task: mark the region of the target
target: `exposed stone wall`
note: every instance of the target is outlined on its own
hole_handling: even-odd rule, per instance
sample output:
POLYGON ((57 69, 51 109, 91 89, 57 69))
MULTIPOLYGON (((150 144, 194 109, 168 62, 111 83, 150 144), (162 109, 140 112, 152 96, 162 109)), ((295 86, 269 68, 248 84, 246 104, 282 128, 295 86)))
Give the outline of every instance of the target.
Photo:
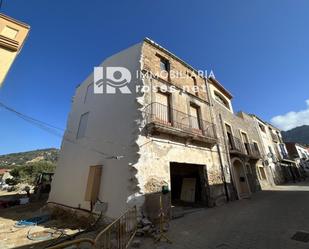
MULTIPOLYGON (((171 189, 171 181, 170 162, 200 165, 204 166, 205 180, 205 185, 207 202, 210 207, 219 204, 218 200, 226 198, 225 197, 219 154, 216 147, 208 144, 198 145, 190 141, 186 141, 173 135, 160 134, 155 137, 148 134, 144 134, 142 128, 141 133, 137 141, 139 148, 139 159, 137 163, 133 165, 137 172, 136 177, 140 191, 140 194, 146 197, 157 192, 161 191, 162 184, 167 184, 171 189)), ((169 60, 171 66, 171 70, 177 70, 183 72, 193 72, 187 67, 172 56, 144 41, 142 49, 141 64, 143 69, 151 72, 155 74, 160 70, 160 56, 169 60)), ((177 91, 171 93, 171 101, 172 107, 182 112, 189 114, 189 105, 191 101, 201 108, 201 118, 211 123, 212 121, 211 108, 208 102, 209 99, 207 91, 197 96, 193 93, 183 92, 177 88, 177 91)), ((143 80, 144 84, 152 89, 170 85, 174 85, 180 87, 186 84, 193 84, 185 79, 162 79, 154 77, 150 79, 148 78, 143 80)), ((144 111, 147 106, 156 100, 155 94, 152 91, 145 94, 137 100, 143 106, 140 111, 144 111)), ((198 85, 205 85, 205 80, 195 75, 198 85)))
MULTIPOLYGON (((186 66, 181 62, 175 58, 175 57, 168 53, 155 47, 147 42, 144 42, 142 51, 143 57, 143 70, 145 70, 159 76, 162 80, 167 81, 176 86, 180 88, 188 86, 191 90, 194 85, 193 76, 196 80, 196 83, 200 90, 199 89, 198 97, 205 101, 209 101, 209 97, 206 91, 204 91, 205 87, 205 80, 190 68, 186 66), (160 62, 160 58, 164 58, 168 60, 170 65, 170 71, 179 73, 182 77, 173 77, 167 78, 169 77, 163 77, 166 75, 161 73, 160 62)), ((195 95, 194 91, 189 91, 190 94, 195 95)))
POLYGON ((171 188, 170 173, 170 163, 174 162, 190 164, 203 165, 207 174, 208 182, 206 187, 209 187, 208 192, 209 196, 207 196, 210 207, 211 206, 215 205, 216 199, 224 195, 224 191, 220 168, 220 162, 218 153, 216 149, 205 148, 188 145, 163 139, 157 139, 150 137, 141 136, 138 141, 140 148, 140 157, 138 163, 133 166, 137 169, 137 174, 136 176, 138 180, 141 193, 145 195, 154 193, 161 190, 162 183, 167 183, 170 189, 171 188), (211 190, 216 187, 220 189, 216 191, 211 190))

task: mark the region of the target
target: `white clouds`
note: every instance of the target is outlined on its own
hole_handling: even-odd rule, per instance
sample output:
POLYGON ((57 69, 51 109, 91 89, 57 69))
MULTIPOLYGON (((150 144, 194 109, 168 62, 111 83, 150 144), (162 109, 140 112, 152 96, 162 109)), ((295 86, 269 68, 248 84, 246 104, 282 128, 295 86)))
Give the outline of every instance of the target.
POLYGON ((282 115, 276 116, 271 119, 271 123, 280 129, 285 130, 289 130, 296 127, 304 125, 309 125, 309 98, 307 101, 306 99, 307 109, 298 111, 299 112, 292 111, 282 115))

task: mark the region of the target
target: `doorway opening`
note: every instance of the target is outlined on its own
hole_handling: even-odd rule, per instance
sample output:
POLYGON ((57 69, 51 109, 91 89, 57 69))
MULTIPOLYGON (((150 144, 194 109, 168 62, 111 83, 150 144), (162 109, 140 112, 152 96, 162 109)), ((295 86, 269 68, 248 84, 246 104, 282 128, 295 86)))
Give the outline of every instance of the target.
POLYGON ((235 176, 237 189, 240 199, 248 197, 250 195, 250 191, 243 163, 239 160, 235 160, 233 163, 234 172, 235 176))
POLYGON ((205 168, 207 168, 203 165, 191 164, 181 163, 177 163, 171 162, 170 165, 171 191, 171 202, 172 206, 198 207, 207 205, 207 176, 205 168))

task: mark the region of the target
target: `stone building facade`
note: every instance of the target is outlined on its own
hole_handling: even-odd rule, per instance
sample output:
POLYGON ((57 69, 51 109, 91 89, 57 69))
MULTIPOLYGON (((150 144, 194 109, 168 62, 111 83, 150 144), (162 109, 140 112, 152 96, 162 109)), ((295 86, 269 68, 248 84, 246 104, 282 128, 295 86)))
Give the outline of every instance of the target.
POLYGON ((297 168, 298 166, 298 171, 301 175, 301 177, 308 176, 309 168, 309 151, 307 147, 298 143, 297 143, 290 142, 286 143, 286 148, 288 152, 291 159, 296 162, 297 168))
POLYGON ((290 156, 285 144, 282 138, 281 131, 277 128, 270 124, 264 121, 260 118, 255 115, 251 115, 255 122, 259 136, 261 139, 263 147, 262 146, 264 161, 265 165, 269 167, 274 183, 277 184, 281 184, 290 181, 295 180, 300 178, 300 174, 295 162, 290 156))
POLYGON ((252 117, 244 112, 234 113, 232 103, 232 94, 227 91, 215 78, 208 79, 210 92, 211 92, 212 102, 217 128, 217 132, 219 139, 219 144, 221 153, 224 160, 226 179, 232 178, 233 185, 230 185, 235 189, 230 189, 231 197, 235 196, 239 199, 248 197, 253 193, 261 189, 261 187, 272 184, 272 178, 268 168, 263 164, 262 144, 252 117))
MULTIPOLYGON (((137 177, 140 183, 141 191, 147 195, 154 191, 147 186, 154 186, 156 182, 166 182, 171 191, 171 205, 179 205, 187 201, 208 206, 214 206, 226 200, 226 196, 222 174, 222 167, 217 148, 217 136, 211 109, 209 92, 207 90, 205 78, 200 76, 197 71, 176 56, 152 41, 145 39, 142 48, 142 72, 146 75, 152 75, 144 80, 144 85, 150 87, 151 91, 144 94, 140 100, 144 107, 145 113, 143 132, 144 136, 139 137, 138 144, 147 144, 140 149, 141 156, 139 162, 134 166, 137 170, 137 177), (169 72, 165 75, 161 75, 162 69, 169 72), (192 193, 185 193, 190 188, 192 193), (153 153, 151 158, 149 152, 153 153)), ((155 188, 160 191, 161 185, 155 188)))

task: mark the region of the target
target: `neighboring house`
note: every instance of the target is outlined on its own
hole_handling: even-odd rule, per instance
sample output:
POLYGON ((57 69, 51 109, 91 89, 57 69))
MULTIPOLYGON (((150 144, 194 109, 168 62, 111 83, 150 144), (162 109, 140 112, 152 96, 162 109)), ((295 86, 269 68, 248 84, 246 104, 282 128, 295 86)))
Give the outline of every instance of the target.
POLYGON ((298 166, 306 172, 307 176, 309 176, 309 152, 306 146, 302 145, 298 143, 288 142, 287 144, 286 142, 287 149, 292 158, 296 161, 298 166))
POLYGON ((281 184, 293 180, 295 181, 300 175, 298 169, 294 160, 290 157, 282 138, 281 132, 279 129, 264 121, 260 118, 255 115, 250 115, 254 118, 259 135, 263 145, 264 157, 264 164, 268 166, 271 172, 275 184, 281 184))
POLYGON ((107 59, 101 65, 105 67, 110 66, 125 67, 132 72, 132 81, 129 85, 132 94, 106 94, 102 95, 93 93, 93 75, 91 75, 77 88, 62 145, 59 160, 51 190, 49 201, 73 207, 78 207, 91 210, 93 205, 98 199, 106 204, 107 209, 105 215, 116 218, 130 206, 136 205, 149 215, 159 211, 159 201, 157 193, 160 193, 163 186, 168 186, 170 193, 169 205, 183 206, 188 203, 201 206, 214 206, 226 199, 225 187, 222 175, 220 159, 216 146, 218 142, 212 115, 209 95, 207 91, 183 91, 182 87, 187 85, 205 89, 206 83, 205 78, 201 77, 195 69, 165 49, 148 39, 145 40, 107 59), (145 86, 151 89, 151 92, 139 93, 134 92, 135 86, 145 86), (181 72, 189 77, 182 78, 172 78, 170 74, 172 70, 181 72), (134 74, 139 70, 149 77, 143 79, 134 74), (173 91, 165 90, 171 86, 175 87, 173 91))
POLYGON ((9 172, 10 172, 10 169, 6 169, 2 168, 0 170, 0 182, 5 182, 6 179, 11 178, 12 178, 12 177, 9 172))
POLYGON ((232 94, 227 91, 216 79, 212 78, 208 80, 213 103, 219 140, 221 155, 224 162, 224 171, 227 179, 232 178, 236 190, 236 194, 239 199, 248 197, 253 193, 261 189, 261 186, 269 185, 272 183, 272 179, 263 163, 262 157, 260 140, 252 117, 246 113, 240 112, 236 114, 233 112, 232 101, 232 94))
POLYGON ((16 57, 21 50, 27 37, 28 33, 30 29, 30 26, 5 15, 0 13, 0 59, 1 57, 0 64, 0 86, 1 86, 10 68, 16 57))

